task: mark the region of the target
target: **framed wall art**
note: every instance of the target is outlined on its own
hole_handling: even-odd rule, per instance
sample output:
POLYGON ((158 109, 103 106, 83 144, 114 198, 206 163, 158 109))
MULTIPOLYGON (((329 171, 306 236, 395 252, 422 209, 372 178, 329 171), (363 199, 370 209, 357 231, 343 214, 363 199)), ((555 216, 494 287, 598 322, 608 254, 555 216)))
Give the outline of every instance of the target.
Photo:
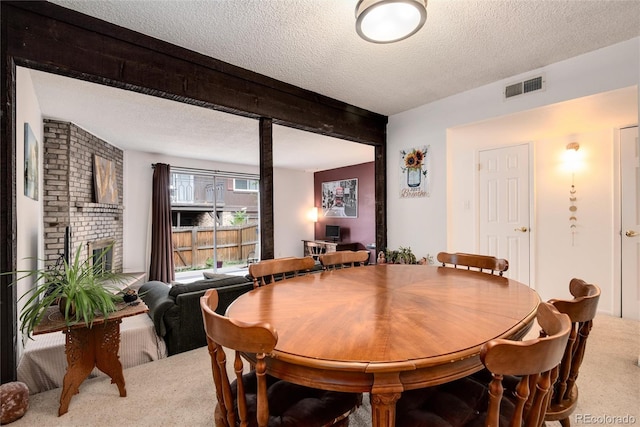
POLYGON ((39 149, 38 142, 29 124, 24 122, 24 195, 34 200, 38 200, 38 184, 39 180, 38 173, 38 163, 39 149))
POLYGON ((111 204, 118 204, 118 193, 115 166, 113 162, 98 156, 99 155, 94 155, 94 185, 96 196, 96 203, 111 204))
POLYGON ((358 214, 358 178, 347 179, 327 182, 322 182, 322 209, 324 217, 334 217, 357 218, 358 214))

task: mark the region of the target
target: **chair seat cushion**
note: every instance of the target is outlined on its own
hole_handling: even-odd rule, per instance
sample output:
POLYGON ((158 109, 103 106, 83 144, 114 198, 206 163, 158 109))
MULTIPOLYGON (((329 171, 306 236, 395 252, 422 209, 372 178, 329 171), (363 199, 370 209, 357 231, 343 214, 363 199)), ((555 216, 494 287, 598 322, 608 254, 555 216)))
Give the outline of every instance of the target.
MULTIPOLYGON (((360 394, 328 391, 301 386, 267 375, 267 392, 270 415, 268 427, 293 426, 320 427, 326 425, 352 411, 359 402, 360 394)), ((256 426, 257 390, 257 379, 254 370, 244 375, 242 379, 245 388, 249 417, 249 427, 256 426)), ((234 381, 231 386, 233 395, 236 396, 238 384, 234 381)))
MULTIPOLYGON (((396 406, 396 427, 420 427, 427 426, 444 427, 459 426, 470 427, 483 426, 485 421, 489 398, 488 383, 481 382, 472 377, 468 377, 438 386, 408 391, 403 392, 396 406)), ((500 425, 508 426, 514 409, 513 403, 508 399, 503 399, 501 407, 501 414, 500 425)))

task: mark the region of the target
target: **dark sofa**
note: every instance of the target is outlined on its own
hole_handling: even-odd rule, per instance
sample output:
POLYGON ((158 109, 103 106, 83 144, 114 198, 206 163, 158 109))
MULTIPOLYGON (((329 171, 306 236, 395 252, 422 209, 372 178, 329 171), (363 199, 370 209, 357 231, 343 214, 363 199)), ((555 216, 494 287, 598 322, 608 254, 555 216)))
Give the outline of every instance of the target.
POLYGON ((175 284, 171 286, 159 281, 150 281, 141 286, 139 292, 143 300, 149 309, 148 314, 153 321, 157 334, 165 340, 169 356, 207 345, 200 305, 200 297, 204 295, 207 289, 216 288, 219 296, 219 304, 216 310, 219 314, 224 314, 228 306, 239 296, 253 289, 253 284, 251 279, 244 276, 238 276, 219 274, 208 274, 208 278, 186 284, 175 284))

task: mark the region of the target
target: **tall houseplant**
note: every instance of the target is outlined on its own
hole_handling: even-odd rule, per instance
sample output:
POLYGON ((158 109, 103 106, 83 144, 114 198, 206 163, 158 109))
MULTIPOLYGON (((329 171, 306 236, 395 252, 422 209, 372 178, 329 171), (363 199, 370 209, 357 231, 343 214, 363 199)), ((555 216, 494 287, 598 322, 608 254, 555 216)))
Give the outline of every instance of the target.
POLYGON ((36 286, 23 295, 19 299, 28 298, 20 315, 21 327, 22 332, 30 336, 37 325, 42 321, 50 306, 58 303, 67 325, 84 322, 87 327, 91 327, 96 316, 101 315, 107 317, 111 313, 117 310, 116 303, 123 300, 123 294, 116 285, 124 279, 121 274, 108 271, 103 268, 95 268, 93 264, 101 264, 110 247, 104 248, 93 260, 89 259, 81 260, 81 252, 82 244, 76 251, 72 260, 64 261, 62 265, 56 267, 15 272, 20 276, 17 280, 32 277, 36 286))

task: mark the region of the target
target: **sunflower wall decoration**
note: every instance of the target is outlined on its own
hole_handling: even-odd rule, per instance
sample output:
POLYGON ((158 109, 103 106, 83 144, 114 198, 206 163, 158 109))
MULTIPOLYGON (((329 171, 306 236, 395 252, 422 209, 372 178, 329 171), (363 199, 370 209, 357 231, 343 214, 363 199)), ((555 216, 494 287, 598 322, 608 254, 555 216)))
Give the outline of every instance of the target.
POLYGON ((400 181, 400 198, 429 197, 429 187, 430 179, 429 172, 430 146, 421 146, 399 151, 401 155, 400 164, 400 170, 401 174, 400 181))

